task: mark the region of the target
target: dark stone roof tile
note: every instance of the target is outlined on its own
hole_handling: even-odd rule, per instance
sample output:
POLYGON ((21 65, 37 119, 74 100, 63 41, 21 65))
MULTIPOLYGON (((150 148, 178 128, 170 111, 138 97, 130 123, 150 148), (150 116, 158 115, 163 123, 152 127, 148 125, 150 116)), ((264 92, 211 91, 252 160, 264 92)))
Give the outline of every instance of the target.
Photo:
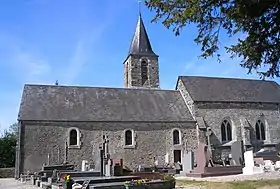
POLYGON ((273 103, 280 103, 280 93, 279 86, 276 82, 272 81, 268 81, 247 79, 225 78, 208 77, 192 76, 180 76, 177 80, 181 80, 194 101, 200 101, 211 102, 215 101, 220 102, 250 102, 273 103))
POLYGON ((143 89, 110 88, 88 87, 62 86, 44 85, 25 85, 19 112, 19 120, 65 121, 194 121, 179 91, 165 90, 143 89))

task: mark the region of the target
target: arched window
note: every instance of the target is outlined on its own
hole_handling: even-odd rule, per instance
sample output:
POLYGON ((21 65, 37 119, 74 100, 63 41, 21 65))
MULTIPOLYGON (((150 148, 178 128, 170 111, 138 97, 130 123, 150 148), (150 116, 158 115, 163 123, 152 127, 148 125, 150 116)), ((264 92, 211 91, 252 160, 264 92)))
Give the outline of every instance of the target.
POLYGON ((224 120, 221 125, 221 134, 222 142, 227 142, 232 140, 232 131, 230 122, 228 120, 224 120))
POLYGON ((143 86, 148 79, 148 66, 147 61, 143 60, 141 62, 141 74, 142 80, 142 84, 143 86))
POLYGON ((69 135, 70 138, 69 145, 78 145, 78 133, 76 129, 72 129, 71 131, 70 129, 70 135, 69 133, 70 137, 69 135))
POLYGON ((131 130, 126 130, 125 133, 125 145, 132 145, 133 143, 133 134, 131 130))
POLYGON ((67 143, 69 148, 80 148, 81 143, 80 139, 81 135, 80 137, 80 132, 78 128, 74 127, 70 128, 68 130, 68 139, 67 143))
POLYGON ((173 145, 177 145, 180 144, 180 134, 178 130, 177 129, 173 131, 173 145))
POLYGON ((256 139, 259 140, 266 140, 265 127, 264 123, 260 120, 259 119, 256 123, 255 127, 256 135, 256 139))

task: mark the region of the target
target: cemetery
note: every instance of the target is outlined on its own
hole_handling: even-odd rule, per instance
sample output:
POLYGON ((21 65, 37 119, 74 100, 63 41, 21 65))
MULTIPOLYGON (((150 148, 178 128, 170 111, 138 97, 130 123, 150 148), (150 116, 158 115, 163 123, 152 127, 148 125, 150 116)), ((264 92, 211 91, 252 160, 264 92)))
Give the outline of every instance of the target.
MULTIPOLYGON (((169 90, 161 89, 159 73, 159 57, 153 50, 143 20, 140 10, 138 20, 128 53, 122 64, 124 69, 124 88, 83 86, 74 86, 60 85, 57 81, 54 85, 24 84, 18 117, 18 137, 15 159, 15 177, 22 183, 27 183, 35 187, 49 189, 171 189, 185 182, 193 184, 194 180, 206 186, 205 181, 221 181, 226 178, 230 180, 248 179, 252 178, 256 180, 262 176, 280 172, 280 146, 276 143, 280 141, 279 118, 280 87, 276 82, 233 78, 222 78, 199 76, 178 76, 175 89, 169 90)), ((220 183, 209 188, 219 188, 220 183)), ((253 188, 248 185, 242 188, 253 188)))
POLYGON ((49 154, 47 163, 42 166, 42 169, 35 173, 22 174, 20 177, 20 183, 28 182, 32 185, 42 188, 46 188, 59 189, 63 188, 68 189, 119 189, 123 188, 128 189, 145 189, 170 189, 175 188, 175 180, 173 176, 176 170, 162 167, 148 167, 142 168, 140 165, 138 170, 133 172, 124 169, 123 163, 123 159, 110 159, 108 143, 109 144, 107 137, 103 136, 104 141, 100 150, 100 157, 101 161, 100 170, 95 170, 92 165, 89 165, 88 161, 84 160, 82 162, 82 169, 80 170, 75 169, 75 165, 68 164, 67 158, 68 150, 65 150, 64 163, 60 165, 49 165, 49 154))
POLYGON ((245 178, 246 175, 255 175, 280 171, 280 158, 277 150, 270 150, 262 149, 254 153, 252 149, 247 149, 246 152, 242 141, 236 141, 231 144, 231 153, 227 159, 221 160, 214 159, 213 154, 216 150, 201 141, 195 151, 189 151, 184 154, 181 165, 174 163, 174 166, 160 166, 155 162, 155 166, 147 167, 139 166, 138 170, 127 170, 123 165, 123 159, 114 159, 110 158, 108 138, 104 135, 104 139, 100 153, 101 163, 100 170, 96 170, 93 165, 90 165, 87 160, 82 160, 82 170, 75 169, 76 165, 68 163, 67 156, 67 149, 66 147, 64 163, 60 165, 51 165, 48 156, 48 160, 38 172, 22 174, 20 178, 20 182, 24 183, 28 182, 32 185, 42 188, 49 189, 60 189, 62 188, 69 189, 73 188, 78 189, 119 189, 123 188, 128 189, 145 189, 170 189, 175 188, 176 183, 175 178, 179 178, 179 183, 182 183, 182 179, 189 182, 195 178, 218 178, 223 176, 236 175, 236 179, 240 175, 245 178))

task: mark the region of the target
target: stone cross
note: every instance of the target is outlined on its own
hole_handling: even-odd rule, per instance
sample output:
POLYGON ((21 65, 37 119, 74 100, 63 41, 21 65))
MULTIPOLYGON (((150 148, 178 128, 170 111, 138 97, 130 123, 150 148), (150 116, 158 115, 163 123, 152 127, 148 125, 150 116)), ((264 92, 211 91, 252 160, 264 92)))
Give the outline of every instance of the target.
POLYGON ((103 142, 104 156, 104 160, 107 161, 108 160, 110 155, 109 154, 109 143, 108 136, 103 135, 103 142))
POLYGON ((210 137, 212 134, 213 133, 210 127, 207 127, 206 136, 207 137, 207 141, 208 145, 207 145, 210 157, 212 157, 212 153, 211 142, 210 137))
POLYGON ((141 15, 141 7, 142 1, 140 0, 138 0, 139 8, 139 15, 141 15))
POLYGON ((103 134, 103 139, 100 149, 100 164, 101 168, 100 175, 103 176, 104 176, 104 169, 106 172, 106 166, 110 157, 109 153, 109 149, 108 144, 109 143, 108 136, 104 135, 103 134))

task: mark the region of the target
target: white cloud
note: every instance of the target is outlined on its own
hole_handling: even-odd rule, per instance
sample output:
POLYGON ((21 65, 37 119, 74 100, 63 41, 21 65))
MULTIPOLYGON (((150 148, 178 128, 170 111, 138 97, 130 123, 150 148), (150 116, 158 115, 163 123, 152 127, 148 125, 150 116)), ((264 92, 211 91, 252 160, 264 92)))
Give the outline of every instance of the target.
MULTIPOLYGON (((40 54, 36 48, 28 48, 30 44, 23 42, 15 36, 1 33, 0 34, 0 59, 5 56, 5 68, 9 68, 13 79, 16 83, 22 85, 26 83, 46 83, 51 80, 54 74, 62 75, 62 83, 71 84, 77 79, 84 68, 84 66, 92 55, 94 55, 94 48, 98 49, 100 45, 99 39, 103 36, 102 35, 110 25, 113 22, 117 19, 117 15, 126 7, 132 5, 124 1, 121 1, 116 8, 114 3, 111 3, 108 7, 104 15, 102 20, 98 19, 98 23, 95 24, 94 29, 85 35, 81 35, 80 39, 78 40, 74 49, 73 50, 73 54, 65 64, 65 67, 61 69, 55 69, 55 67, 51 67, 51 65, 45 57, 40 54), (4 53, 1 54, 2 49, 4 53)), ((17 116, 22 92, 22 87, 19 90, 18 88, 3 92, 3 90, 0 85, 0 126, 0 133, 6 128, 17 120, 17 116)), ((10 85, 8 81, 6 85, 10 85)))
POLYGON ((65 68, 65 73, 63 74, 62 83, 65 83, 69 85, 73 84, 73 83, 83 69, 84 65, 86 64, 88 60, 90 55, 92 55, 92 46, 96 44, 101 37, 107 25, 101 25, 101 26, 95 29, 89 37, 84 37, 78 41, 74 50, 73 56, 69 58, 69 66, 65 68))
POLYGON ((41 77, 45 76, 50 73, 51 69, 51 67, 49 63, 45 60, 41 58, 36 56, 29 52, 19 51, 18 51, 14 53, 14 63, 16 64, 13 64, 15 70, 25 74, 20 74, 21 76, 19 77, 25 77, 20 79, 24 80, 22 81, 29 82, 36 82, 36 80, 40 80, 41 77))
POLYGON ((218 62, 218 61, 217 57, 202 59, 198 58, 198 54, 190 61, 186 62, 183 71, 181 75, 198 75, 203 76, 224 77, 249 78, 254 79, 259 79, 260 77, 256 72, 254 69, 251 74, 248 74, 248 70, 247 69, 240 66, 242 59, 237 57, 236 57, 232 59, 230 54, 226 52, 227 51, 223 48, 226 46, 230 46, 231 44, 235 44, 237 41, 238 37, 242 39, 246 36, 243 34, 241 34, 237 36, 224 43, 224 42, 219 43, 223 46, 220 49, 221 58, 220 56, 221 62, 222 63, 218 62))
POLYGON ((2 54, 0 54, 1 59, 6 59, 1 64, 6 64, 5 67, 9 68, 11 74, 18 82, 25 83, 30 81, 33 82, 37 82, 37 80, 41 80, 41 76, 45 76, 51 71, 51 67, 47 60, 42 57, 35 48, 31 49, 26 43, 24 43, 15 37, 6 34, 0 33, 0 51, 5 52, 2 54))
MULTIPOLYGON (((117 9, 114 3, 111 3, 107 8, 102 16, 102 22, 99 18, 97 24, 96 22, 94 29, 88 34, 81 37, 80 38, 77 42, 72 57, 70 57, 68 67, 65 67, 64 71, 63 76, 60 83, 66 84, 69 85, 73 84, 75 81, 79 76, 85 65, 89 59, 90 56, 94 56, 94 49, 98 49, 101 44, 100 39, 101 39, 104 32, 108 29, 109 29, 110 25, 115 22, 118 16, 118 14, 122 12, 126 7, 131 5, 125 1, 119 1, 117 9)), ((91 64, 96 64, 96 62, 91 62, 91 64)))

